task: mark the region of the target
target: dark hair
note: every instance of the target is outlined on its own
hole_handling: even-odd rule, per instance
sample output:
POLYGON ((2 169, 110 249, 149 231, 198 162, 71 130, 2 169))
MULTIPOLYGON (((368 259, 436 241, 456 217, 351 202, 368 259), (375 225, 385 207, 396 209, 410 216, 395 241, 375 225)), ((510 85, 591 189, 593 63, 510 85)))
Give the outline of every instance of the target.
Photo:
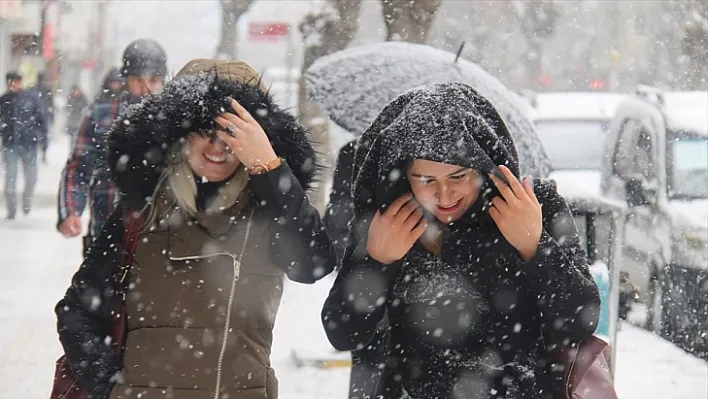
POLYGON ((15 71, 11 71, 6 74, 6 80, 9 81, 21 81, 22 79, 22 75, 19 73, 15 71))

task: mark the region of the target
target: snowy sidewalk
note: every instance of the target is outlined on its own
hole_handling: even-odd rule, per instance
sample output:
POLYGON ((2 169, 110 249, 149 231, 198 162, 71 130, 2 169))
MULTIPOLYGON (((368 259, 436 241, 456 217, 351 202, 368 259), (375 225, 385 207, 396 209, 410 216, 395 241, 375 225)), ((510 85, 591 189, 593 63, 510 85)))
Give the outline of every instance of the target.
MULTIPOLYGON (((56 215, 55 204, 40 203, 30 216, 10 222, 0 221, 0 327, 0 399, 24 399, 47 398, 51 387, 54 362, 61 353, 56 331, 53 307, 62 296, 80 262, 81 243, 79 239, 64 239, 55 229, 56 215)), ((348 384, 348 369, 323 370, 307 368, 297 368, 291 358, 292 350, 314 356, 330 355, 334 353, 327 342, 319 318, 321 306, 332 282, 330 277, 313 286, 287 283, 276 326, 272 358, 280 383, 280 399, 346 399, 348 384)), ((619 338, 617 386, 622 399, 708 399, 708 365, 652 334, 624 323, 619 338)), ((45 194, 55 193, 61 167, 55 163, 53 153, 51 166, 42 181, 42 189, 45 194)), ((56 141, 57 148, 63 145, 56 141)))

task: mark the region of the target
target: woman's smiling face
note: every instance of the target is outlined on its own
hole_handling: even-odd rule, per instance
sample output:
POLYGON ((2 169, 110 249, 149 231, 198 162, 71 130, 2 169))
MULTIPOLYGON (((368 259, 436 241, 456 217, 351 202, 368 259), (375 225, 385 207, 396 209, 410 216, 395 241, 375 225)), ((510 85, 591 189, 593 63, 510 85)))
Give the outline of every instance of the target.
POLYGON ((192 171, 199 176, 214 182, 222 181, 233 175, 240 164, 238 159, 222 140, 212 140, 208 137, 193 135, 186 141, 184 149, 186 158, 192 171))
POLYGON ((435 216, 441 223, 450 223, 460 219, 477 199, 479 195, 483 180, 481 176, 476 170, 454 165, 419 159, 415 159, 407 171, 407 176, 414 196, 424 209, 435 216))

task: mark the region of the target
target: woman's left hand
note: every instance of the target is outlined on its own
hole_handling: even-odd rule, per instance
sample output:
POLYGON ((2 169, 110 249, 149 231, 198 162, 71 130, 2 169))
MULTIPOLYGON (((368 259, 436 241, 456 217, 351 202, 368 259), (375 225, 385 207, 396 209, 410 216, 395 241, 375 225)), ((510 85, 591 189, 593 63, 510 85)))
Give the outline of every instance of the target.
POLYGON ((239 160, 246 168, 250 169, 259 164, 267 163, 277 159, 277 157, 264 130, 248 111, 236 101, 231 98, 231 104, 235 113, 224 113, 216 117, 215 122, 222 128, 215 131, 218 137, 225 142, 228 147, 232 150, 239 160), (230 129, 232 133, 227 133, 230 129))
POLYGON ((526 179, 522 184, 507 167, 501 165, 499 169, 509 183, 508 185, 496 176, 490 176, 503 198, 497 197, 492 199, 493 206, 489 208, 489 213, 504 237, 518 252, 524 262, 528 261, 534 256, 539 245, 542 231, 542 214, 541 207, 534 193, 530 179, 526 179))

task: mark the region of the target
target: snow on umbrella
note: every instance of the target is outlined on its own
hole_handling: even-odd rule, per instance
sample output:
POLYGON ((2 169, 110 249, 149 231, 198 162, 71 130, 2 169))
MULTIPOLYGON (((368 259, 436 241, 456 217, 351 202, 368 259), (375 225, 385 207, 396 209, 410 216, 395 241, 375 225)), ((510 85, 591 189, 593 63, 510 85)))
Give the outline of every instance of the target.
POLYGON ((421 85, 440 82, 462 82, 470 85, 491 102, 501 115, 515 141, 520 159, 522 173, 544 178, 551 172, 551 164, 532 124, 523 111, 524 107, 518 97, 495 78, 473 63, 462 59, 455 61, 455 54, 427 46, 403 42, 385 42, 376 44, 346 49, 318 59, 305 73, 305 81, 310 99, 319 104, 334 122, 343 128, 358 135, 364 131, 385 105, 407 90, 421 85))

